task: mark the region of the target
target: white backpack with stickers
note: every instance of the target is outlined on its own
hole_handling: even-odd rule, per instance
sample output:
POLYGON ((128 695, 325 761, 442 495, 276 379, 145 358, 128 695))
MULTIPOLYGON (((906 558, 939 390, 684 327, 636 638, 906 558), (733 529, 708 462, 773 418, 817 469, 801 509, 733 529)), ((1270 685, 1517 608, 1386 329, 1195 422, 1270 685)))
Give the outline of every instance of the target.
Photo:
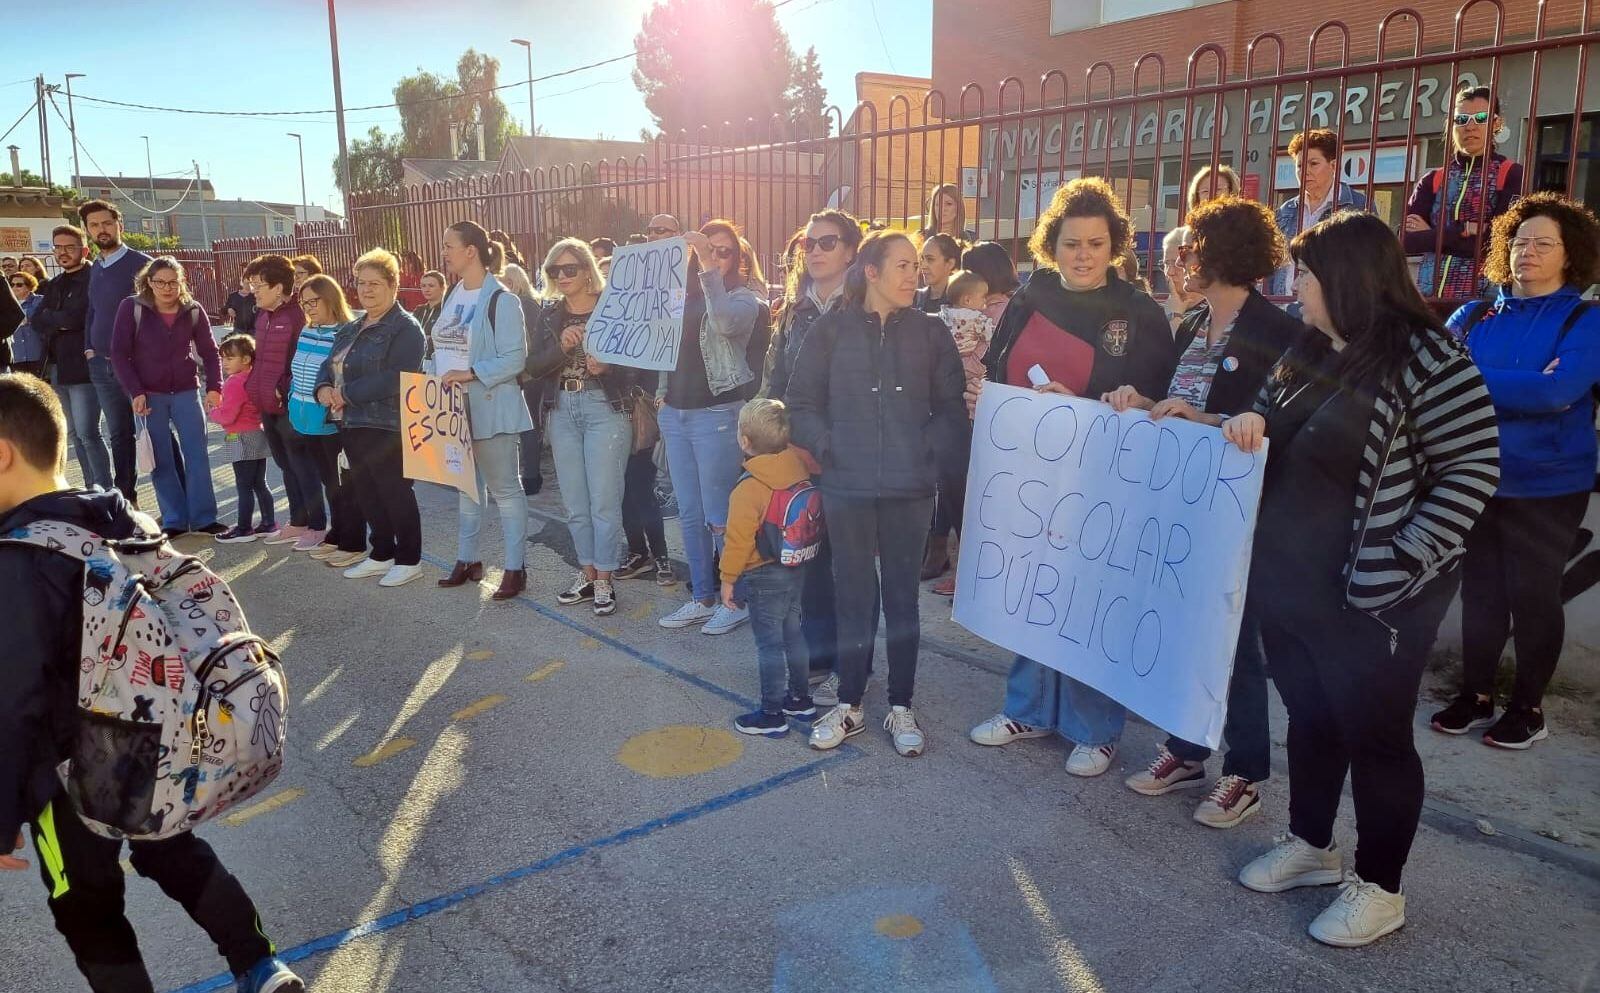
POLYGON ((1 536, 0 540, 32 545, 84 563, 77 724, 60 776, 79 816, 93 832, 113 839, 156 840, 177 835, 255 795, 277 776, 283 765, 287 688, 280 660, 250 630, 232 590, 199 559, 176 552, 147 517, 135 513, 138 535, 128 540, 107 540, 76 525, 44 520, 1 536))

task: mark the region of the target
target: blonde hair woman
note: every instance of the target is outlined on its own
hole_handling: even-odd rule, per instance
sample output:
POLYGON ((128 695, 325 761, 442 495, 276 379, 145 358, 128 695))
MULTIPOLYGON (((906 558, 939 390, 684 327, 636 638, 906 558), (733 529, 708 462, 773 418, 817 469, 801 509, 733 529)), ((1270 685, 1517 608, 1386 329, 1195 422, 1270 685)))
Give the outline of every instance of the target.
POLYGON ((217 522, 217 509, 209 463, 204 414, 200 405, 196 366, 190 350, 204 362, 207 407, 215 407, 221 400, 220 358, 205 311, 192 300, 181 263, 164 255, 148 262, 134 278, 133 295, 120 303, 113 325, 111 360, 119 382, 132 401, 133 414, 146 419, 146 428, 154 442, 155 470, 151 473, 166 532, 172 536, 193 532, 216 534, 228 529, 217 522), (180 476, 169 440, 169 426, 176 431, 187 472, 180 476))

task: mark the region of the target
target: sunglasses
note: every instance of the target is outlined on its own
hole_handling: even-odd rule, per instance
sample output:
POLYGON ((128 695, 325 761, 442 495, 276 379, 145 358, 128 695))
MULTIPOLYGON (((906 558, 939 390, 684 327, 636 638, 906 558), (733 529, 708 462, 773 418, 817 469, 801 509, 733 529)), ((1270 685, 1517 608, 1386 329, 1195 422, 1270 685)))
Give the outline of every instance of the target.
POLYGON ((841 240, 840 235, 827 235, 819 238, 804 238, 801 244, 805 252, 809 253, 819 248, 825 252, 832 252, 837 248, 841 240))
POLYGON ((1453 115, 1453 121, 1456 126, 1464 126, 1470 123, 1487 124, 1490 118, 1490 113, 1487 111, 1481 111, 1470 114, 1458 113, 1453 115))
POLYGON ((544 271, 547 277, 551 279, 574 279, 584 271, 584 266, 577 263, 567 263, 565 264, 553 264, 545 266, 544 271))
POLYGON ((712 253, 716 259, 721 260, 731 259, 737 257, 739 253, 739 249, 734 247, 722 246, 712 246, 712 253))
POLYGON ((679 233, 677 229, 668 227, 658 226, 652 226, 647 228, 647 233, 654 236, 675 235, 679 233))
POLYGON ((20 281, 15 281, 10 283, 10 286, 14 288, 30 288, 26 282, 20 281))

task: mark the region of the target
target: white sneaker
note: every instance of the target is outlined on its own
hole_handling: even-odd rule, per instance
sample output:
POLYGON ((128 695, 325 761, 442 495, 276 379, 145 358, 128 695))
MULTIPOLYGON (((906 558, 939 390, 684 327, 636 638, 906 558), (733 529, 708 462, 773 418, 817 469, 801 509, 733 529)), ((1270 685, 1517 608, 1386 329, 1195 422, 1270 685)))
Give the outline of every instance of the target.
POLYGON ((829 750, 843 743, 847 738, 859 733, 865 729, 864 715, 860 707, 853 708, 840 703, 814 722, 809 739, 810 747, 820 750, 829 750))
POLYGON ((974 727, 969 734, 970 739, 977 744, 988 746, 1001 746, 1016 740, 1046 737, 1052 732, 1048 729, 1032 726, 1013 720, 1002 713, 994 716, 974 727))
POLYGON ((836 706, 839 702, 839 675, 835 672, 829 674, 823 681, 811 689, 811 696, 814 703, 820 707, 829 707, 836 706))
POLYGON ((391 588, 402 586, 413 581, 422 575, 422 565, 397 565, 390 567, 379 582, 379 586, 391 588))
POLYGON ((712 607, 701 604, 694 600, 690 600, 677 610, 659 619, 658 623, 662 628, 677 629, 705 623, 713 617, 715 612, 712 607))
POLYGON ((1365 881, 1352 871, 1344 877, 1340 895, 1308 927, 1309 934, 1319 942, 1336 947, 1363 947, 1405 925, 1405 897, 1403 893, 1390 893, 1377 884, 1365 881))
POLYGON ((1107 744, 1094 746, 1075 745, 1066 762, 1066 772, 1079 777, 1090 778, 1098 776, 1107 771, 1117 752, 1117 746, 1115 742, 1107 744))
POLYGON ((1204 787, 1205 779, 1204 763, 1179 759, 1163 744, 1147 768, 1128 777, 1124 783, 1129 789, 1146 796, 1160 796, 1175 790, 1204 787))
POLYGON ((1303 886, 1328 885, 1342 881, 1342 855, 1335 842, 1327 849, 1319 849, 1288 832, 1275 836, 1275 847, 1246 865, 1237 876, 1242 885, 1257 892, 1276 893, 1303 886))
POLYGON ((385 575, 393 565, 393 560, 378 560, 368 557, 343 571, 343 577, 350 579, 364 579, 385 575))
POLYGON ((913 711, 908 707, 892 706, 890 712, 884 721, 884 729, 890 733, 896 751, 903 757, 914 757, 922 754, 925 747, 925 737, 917 722, 913 711))
POLYGON ((703 634, 716 636, 728 633, 748 622, 749 618, 748 608, 740 608, 736 610, 731 610, 719 603, 714 609, 712 617, 701 629, 703 634))

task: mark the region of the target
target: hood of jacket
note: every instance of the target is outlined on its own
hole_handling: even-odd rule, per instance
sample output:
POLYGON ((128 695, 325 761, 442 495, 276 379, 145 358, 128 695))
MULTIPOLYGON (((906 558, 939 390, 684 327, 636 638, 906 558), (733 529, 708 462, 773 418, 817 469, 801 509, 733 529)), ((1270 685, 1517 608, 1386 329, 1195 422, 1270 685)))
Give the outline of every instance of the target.
POLYGON ((774 490, 785 489, 809 478, 810 474, 798 449, 791 444, 784 451, 753 456, 746 460, 743 467, 753 477, 764 485, 774 490))
POLYGON ((138 523, 133 516, 133 508, 118 490, 104 491, 64 490, 38 496, 19 505, 0 517, 0 533, 10 532, 43 520, 59 521, 80 526, 104 538, 125 540, 136 533, 138 523))

